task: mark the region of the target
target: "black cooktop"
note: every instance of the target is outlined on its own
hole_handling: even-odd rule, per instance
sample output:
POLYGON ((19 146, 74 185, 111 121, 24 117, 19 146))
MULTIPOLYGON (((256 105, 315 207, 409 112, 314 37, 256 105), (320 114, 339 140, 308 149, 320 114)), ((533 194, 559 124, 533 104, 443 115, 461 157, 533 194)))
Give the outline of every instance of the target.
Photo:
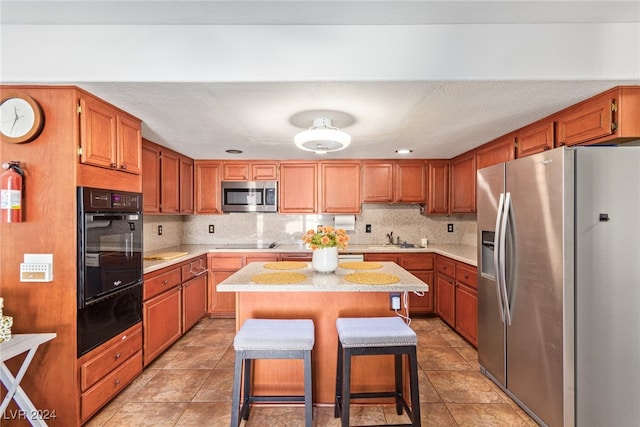
POLYGON ((271 249, 275 248, 279 245, 274 242, 270 243, 242 243, 226 244, 216 245, 214 249, 271 249))

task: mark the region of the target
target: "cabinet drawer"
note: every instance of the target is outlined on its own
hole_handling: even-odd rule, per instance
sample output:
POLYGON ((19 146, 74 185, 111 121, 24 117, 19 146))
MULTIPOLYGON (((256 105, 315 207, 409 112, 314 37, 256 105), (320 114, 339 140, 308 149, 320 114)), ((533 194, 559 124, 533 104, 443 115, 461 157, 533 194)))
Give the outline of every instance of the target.
POLYGON ((212 256, 210 259, 210 270, 214 271, 231 270, 238 270, 242 268, 243 264, 244 257, 240 256, 232 257, 220 257, 212 256))
POLYGON ((121 365, 129 358, 137 352, 142 350, 142 330, 139 328, 132 333, 120 336, 120 340, 81 366, 81 390, 84 392, 111 371, 121 365))
POLYGON ((142 372, 142 351, 138 351, 135 355, 131 357, 127 360, 119 367, 100 381, 86 392, 81 395, 81 417, 83 421, 89 417, 125 387, 136 377, 142 372))
POLYGON ((144 280, 143 293, 143 300, 146 300, 167 290, 181 283, 181 270, 176 268, 165 273, 144 280))
POLYGON ((207 266, 206 257, 201 257, 182 266, 181 271, 182 282, 187 281, 206 272, 207 266))
POLYGON ((434 270, 434 258, 435 258, 433 254, 409 253, 410 254, 404 253, 401 258, 401 265, 404 269, 409 270, 434 270))
POLYGON ((366 253, 364 255, 365 261, 380 262, 393 262, 400 265, 400 255, 391 253, 366 253))
POLYGON ((454 261, 450 259, 443 257, 438 257, 437 262, 437 271, 440 273, 450 277, 455 277, 455 268, 456 266, 454 261))
POLYGON ((455 275, 456 281, 467 285, 477 290, 477 269, 472 266, 462 264, 458 264, 456 268, 455 275))

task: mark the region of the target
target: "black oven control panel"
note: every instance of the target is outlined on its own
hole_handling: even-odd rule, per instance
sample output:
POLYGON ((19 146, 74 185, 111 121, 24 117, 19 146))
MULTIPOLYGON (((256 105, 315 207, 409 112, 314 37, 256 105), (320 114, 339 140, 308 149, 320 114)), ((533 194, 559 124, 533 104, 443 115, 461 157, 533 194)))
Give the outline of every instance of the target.
POLYGON ((136 212, 141 211, 142 201, 142 194, 136 193, 90 188, 84 187, 81 192, 82 201, 85 211, 103 211, 136 212))

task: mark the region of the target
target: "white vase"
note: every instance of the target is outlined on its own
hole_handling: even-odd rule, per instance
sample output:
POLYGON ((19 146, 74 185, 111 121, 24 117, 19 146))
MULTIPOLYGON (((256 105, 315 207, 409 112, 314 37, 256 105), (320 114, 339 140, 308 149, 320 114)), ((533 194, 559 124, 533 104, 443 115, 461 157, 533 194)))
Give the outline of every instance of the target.
POLYGON ((337 269, 338 265, 338 251, 337 247, 329 247, 327 248, 317 249, 313 251, 312 260, 312 264, 314 269, 319 272, 324 273, 328 273, 333 272, 337 269))

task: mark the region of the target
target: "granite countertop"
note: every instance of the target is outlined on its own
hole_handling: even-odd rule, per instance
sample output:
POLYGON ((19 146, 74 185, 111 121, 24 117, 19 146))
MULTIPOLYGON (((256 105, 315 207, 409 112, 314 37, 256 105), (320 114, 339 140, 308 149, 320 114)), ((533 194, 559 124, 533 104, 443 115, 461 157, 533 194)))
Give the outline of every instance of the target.
POLYGON ((216 288, 218 292, 394 292, 411 291, 428 292, 429 286, 403 268, 392 262, 380 262, 382 268, 371 270, 356 270, 339 268, 333 273, 318 273, 311 266, 310 262, 306 268, 283 271, 299 273, 306 275, 307 279, 302 282, 294 284, 257 284, 250 279, 256 274, 282 272, 283 270, 267 269, 263 267, 266 262, 255 262, 249 264, 220 283, 216 288), (391 274, 401 278, 398 283, 382 285, 354 284, 343 279, 345 275, 358 272, 371 272, 391 274))
MULTIPOLYGON (((143 268, 145 274, 209 253, 226 252, 254 252, 295 253, 312 252, 306 246, 298 244, 281 244, 272 249, 216 249, 217 244, 198 244, 194 245, 180 245, 144 253, 144 257, 164 252, 186 252, 186 254, 169 260, 145 260, 143 268)), ((456 244, 430 244, 426 247, 403 248, 395 246, 388 246, 359 244, 352 244, 345 250, 339 253, 436 253, 473 266, 477 266, 477 250, 475 246, 456 244)))

